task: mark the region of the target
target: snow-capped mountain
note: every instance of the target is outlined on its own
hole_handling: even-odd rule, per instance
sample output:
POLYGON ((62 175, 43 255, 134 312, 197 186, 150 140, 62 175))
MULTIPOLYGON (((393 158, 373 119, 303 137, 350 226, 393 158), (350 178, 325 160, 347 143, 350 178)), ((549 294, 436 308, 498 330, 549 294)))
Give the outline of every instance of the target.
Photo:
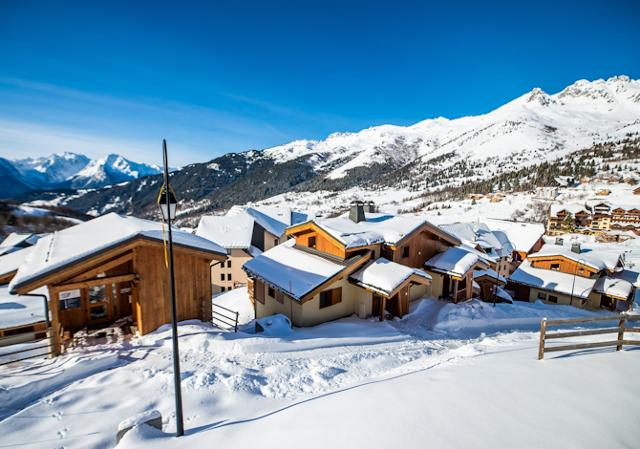
POLYGON ((90 161, 86 166, 67 179, 71 188, 96 188, 120 183, 143 177, 157 174, 161 172, 160 166, 134 162, 116 154, 110 154, 102 158, 90 161))
MULTIPOLYGON (((173 173, 172 184, 182 203, 183 216, 196 216, 209 211, 262 200, 287 192, 350 192, 353 188, 371 192, 372 198, 384 189, 398 192, 397 198, 420 195, 493 179, 506 173, 514 173, 533 165, 557 160, 597 144, 627 140, 637 141, 640 134, 640 81, 618 76, 606 80, 578 81, 553 95, 536 88, 484 115, 449 119, 440 117, 419 122, 411 126, 382 125, 351 133, 334 133, 324 140, 300 140, 267 149, 225 154, 210 161, 188 165, 173 173)), ((111 211, 147 216, 157 214, 154 200, 160 185, 160 177, 150 177, 107 189, 74 195, 55 200, 81 211, 99 215, 111 211)), ((107 184, 118 182, 100 175, 99 165, 111 167, 105 160, 105 164, 90 165, 84 171, 88 179, 97 179, 107 184)), ((78 176, 75 186, 92 185, 78 176)))
POLYGON ((91 160, 86 156, 69 152, 57 153, 45 157, 27 158, 13 161, 14 167, 24 176, 34 182, 44 187, 64 182, 88 165, 91 160))
POLYGON ((623 75, 606 80, 578 81, 556 94, 550 95, 537 88, 485 115, 466 117, 451 120, 444 118, 429 119, 407 127, 387 125, 374 127, 355 133, 335 133, 323 141, 301 140, 264 150, 260 154, 279 163, 305 156, 316 170, 326 172, 325 176, 330 179, 342 178, 352 169, 377 163, 401 166, 418 158, 427 161, 453 152, 453 159, 483 160, 489 158, 508 159, 519 153, 535 160, 540 157, 553 159, 580 148, 640 131, 640 80, 631 80, 623 75))
POLYGON ((12 174, 12 179, 18 177, 21 188, 8 190, 0 188, 0 197, 6 197, 32 190, 43 189, 61 189, 99 188, 160 173, 160 167, 153 165, 134 162, 116 154, 110 154, 102 158, 93 160, 84 155, 68 152, 63 152, 44 157, 28 158, 10 161, 4 160, 17 172, 12 174))

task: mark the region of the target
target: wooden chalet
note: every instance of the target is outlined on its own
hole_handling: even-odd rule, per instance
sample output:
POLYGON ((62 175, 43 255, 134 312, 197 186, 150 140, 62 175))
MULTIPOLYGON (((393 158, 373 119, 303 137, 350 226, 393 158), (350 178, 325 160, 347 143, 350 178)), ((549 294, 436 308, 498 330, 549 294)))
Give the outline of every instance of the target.
MULTIPOLYGON (((48 289, 52 325, 58 351, 64 336, 69 336, 82 329, 104 327, 119 319, 130 316, 139 335, 148 333, 169 322, 171 317, 163 231, 159 223, 113 214, 109 214, 53 234, 40 240, 11 283, 12 293, 24 294, 44 286, 48 289)), ((213 260, 225 260, 225 250, 211 241, 175 229, 173 236, 178 320, 197 319, 207 321, 211 319, 211 288, 210 265, 213 260)))
POLYGON ((431 293, 431 276, 422 268, 425 261, 435 254, 461 242, 457 239, 428 222, 416 217, 404 217, 376 213, 370 207, 365 213, 365 204, 354 203, 348 217, 313 220, 291 226, 285 231, 290 240, 269 250, 245 264, 244 268, 249 278, 249 294, 254 303, 257 319, 279 312, 287 315, 295 326, 308 326, 354 314, 364 318, 378 315, 383 320, 386 313, 400 316, 407 313, 410 301, 431 293))

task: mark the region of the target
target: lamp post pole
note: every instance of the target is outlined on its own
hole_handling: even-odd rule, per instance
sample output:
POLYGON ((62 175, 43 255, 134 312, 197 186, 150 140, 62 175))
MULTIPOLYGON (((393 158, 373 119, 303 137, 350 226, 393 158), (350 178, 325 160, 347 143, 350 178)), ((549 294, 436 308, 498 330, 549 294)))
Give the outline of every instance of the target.
POLYGON ((176 418, 176 436, 184 436, 183 412, 182 407, 181 382, 177 326, 177 313, 175 293, 173 248, 172 243, 171 212, 170 199, 169 176, 166 141, 163 139, 164 188, 164 199, 167 210, 166 217, 168 232, 168 236, 169 286, 171 298, 172 324, 173 361, 174 375, 175 400, 176 418))

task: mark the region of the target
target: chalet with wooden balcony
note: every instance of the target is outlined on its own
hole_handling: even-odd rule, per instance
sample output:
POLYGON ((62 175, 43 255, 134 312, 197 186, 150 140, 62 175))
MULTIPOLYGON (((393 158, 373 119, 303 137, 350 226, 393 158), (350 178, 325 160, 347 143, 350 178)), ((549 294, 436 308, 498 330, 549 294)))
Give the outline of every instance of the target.
POLYGON ((249 281, 249 295, 254 304, 257 318, 279 313, 287 315, 295 326, 308 326, 354 314, 361 317, 378 316, 382 319, 388 314, 401 316, 408 311, 410 301, 428 294, 434 295, 431 289, 432 276, 424 269, 424 263, 435 255, 461 243, 460 240, 421 218, 376 213, 370 204, 354 203, 348 215, 334 218, 310 220, 290 227, 286 230, 288 241, 265 252, 244 265, 249 281))
MULTIPOLYGON (((141 335, 153 331, 163 324, 170 322, 170 298, 168 290, 168 276, 165 263, 164 230, 160 223, 122 216, 111 213, 84 223, 54 233, 40 239, 20 266, 9 285, 12 294, 25 294, 43 287, 47 287, 53 332, 58 350, 64 340, 79 330, 104 327, 120 319, 131 316, 133 325, 141 335)), ((211 320, 211 290, 210 265, 213 260, 222 261, 226 259, 226 252, 222 247, 206 239, 175 229, 173 233, 177 308, 178 320, 196 319, 211 320)))
POLYGON ((571 305, 596 309, 603 308, 613 310, 627 310, 634 299, 635 285, 639 274, 625 269, 623 254, 621 250, 594 244, 589 249, 575 243, 570 248, 559 245, 547 245, 537 253, 529 255, 527 259, 510 277, 509 288, 514 291, 516 299, 534 302, 538 300, 549 303, 571 305))

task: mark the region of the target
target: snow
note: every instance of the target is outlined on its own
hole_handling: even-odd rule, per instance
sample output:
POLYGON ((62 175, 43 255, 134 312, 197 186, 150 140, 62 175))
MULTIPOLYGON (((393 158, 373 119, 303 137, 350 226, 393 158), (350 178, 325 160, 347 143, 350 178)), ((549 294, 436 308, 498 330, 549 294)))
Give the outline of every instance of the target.
MULTIPOLYGON (((111 213, 51 234, 39 240, 10 283, 11 289, 62 267, 98 253, 132 238, 141 237, 163 241, 163 232, 161 223, 111 213)), ((220 254, 226 254, 224 248, 204 238, 175 229, 172 233, 174 244, 220 254)))
POLYGON ((450 247, 445 251, 434 256, 425 263, 425 266, 429 269, 459 276, 463 276, 479 262, 480 260, 478 256, 466 250, 459 247, 450 247))
MULTIPOLYGON (((247 287, 239 287, 216 295, 213 297, 212 302, 214 309, 216 305, 238 312, 238 320, 239 324, 245 324, 253 320, 255 316, 254 307, 248 296, 247 287)), ((228 316, 229 312, 222 312, 228 316)))
POLYGON ((124 420, 118 425, 117 430, 120 431, 134 427, 142 424, 152 420, 161 419, 161 415, 159 411, 155 410, 151 410, 142 412, 135 415, 124 420))
POLYGON ((425 220, 417 217, 374 213, 365 213, 366 220, 356 223, 346 216, 322 219, 315 219, 312 221, 329 233, 345 245, 345 247, 350 248, 369 245, 383 242, 392 245, 397 244, 401 239, 410 234, 419 227, 429 223, 425 220))
POLYGON ((486 268, 488 269, 475 270, 473 274, 475 279, 483 276, 487 276, 505 283, 507 282, 506 278, 504 276, 500 275, 494 270, 490 268, 486 268))
POLYGON ((114 447, 118 425, 122 420, 148 410, 159 410, 163 418, 163 432, 141 426, 128 432, 117 448, 179 449, 189 447, 251 447, 280 448, 298 446, 302 440, 308 448, 392 447, 485 448, 507 447, 536 448, 635 448, 638 434, 633 431, 640 416, 636 402, 640 389, 634 376, 619 376, 640 369, 637 351, 608 349, 563 353, 537 361, 537 330, 542 316, 550 319, 604 315, 566 306, 521 303, 492 305, 476 301, 454 304, 427 299, 413 304, 412 312, 400 320, 381 322, 347 318, 277 337, 258 334, 221 332, 204 324, 189 322, 179 324, 183 395, 186 436, 174 438, 175 425, 170 327, 124 342, 74 349, 58 359, 28 362, 18 367, 0 367, 1 441, 8 447, 91 449, 114 447), (464 406, 464 421, 452 420, 464 406))
POLYGON ((260 318, 256 320, 256 323, 259 328, 259 332, 265 335, 272 336, 278 336, 280 337, 292 334, 292 325, 288 317, 282 314, 277 314, 260 318))
POLYGON ((523 223, 504 220, 490 219, 485 220, 488 227, 493 231, 498 231, 503 232, 516 251, 529 252, 537 241, 540 239, 545 232, 544 224, 538 223, 523 223))
POLYGON ((264 252, 259 256, 245 263, 243 267, 246 271, 286 292, 294 298, 298 299, 344 269, 346 266, 311 253, 294 248, 295 240, 291 239, 264 252))
POLYGON ((251 245, 254 220, 251 216, 243 213, 238 215, 214 216, 203 216, 200 220, 195 234, 199 236, 215 242, 227 249, 239 248, 240 249, 248 249, 251 245))
POLYGON ((588 278, 558 271, 545 269, 533 268, 528 260, 524 260, 510 277, 512 281, 538 288, 574 296, 586 299, 594 287, 597 279, 588 278))
POLYGON ((571 260, 591 267, 599 271, 604 270, 613 271, 618 265, 624 251, 620 248, 614 249, 603 249, 605 248, 592 249, 586 248, 579 253, 574 252, 570 249, 563 245, 563 246, 552 244, 546 244, 537 252, 529 255, 529 257, 562 256, 571 260))
POLYGON ((32 245, 36 243, 39 237, 33 234, 22 234, 14 232, 8 235, 0 244, 0 255, 6 254, 11 252, 16 251, 21 247, 28 245, 32 245))
POLYGON ((594 285, 594 291, 619 298, 628 299, 633 289, 633 286, 630 282, 623 279, 615 278, 607 276, 601 276, 594 285))
POLYGON ((0 256, 0 276, 5 275, 17 270, 19 267, 26 259, 31 253, 34 247, 28 247, 23 249, 19 249, 16 251, 0 256))
POLYGON ((432 279, 430 275, 422 270, 412 268, 392 262, 382 257, 368 263, 362 268, 349 276, 349 277, 360 284, 388 295, 405 282, 410 276, 415 275, 419 276, 429 281, 432 279))
POLYGON ((290 222, 290 216, 287 220, 285 217, 278 217, 284 219, 288 221, 281 221, 260 210, 252 208, 247 208, 246 213, 250 215, 255 221, 267 231, 276 236, 279 237, 283 235, 288 224, 287 222, 290 222))
MULTIPOLYGON (((17 295, 10 295, 8 285, 0 285, 0 329, 4 329, 37 323, 45 320, 45 310, 44 299, 41 297, 36 297, 17 295)), ((48 295, 47 288, 42 288, 34 291, 33 293, 48 295)))

